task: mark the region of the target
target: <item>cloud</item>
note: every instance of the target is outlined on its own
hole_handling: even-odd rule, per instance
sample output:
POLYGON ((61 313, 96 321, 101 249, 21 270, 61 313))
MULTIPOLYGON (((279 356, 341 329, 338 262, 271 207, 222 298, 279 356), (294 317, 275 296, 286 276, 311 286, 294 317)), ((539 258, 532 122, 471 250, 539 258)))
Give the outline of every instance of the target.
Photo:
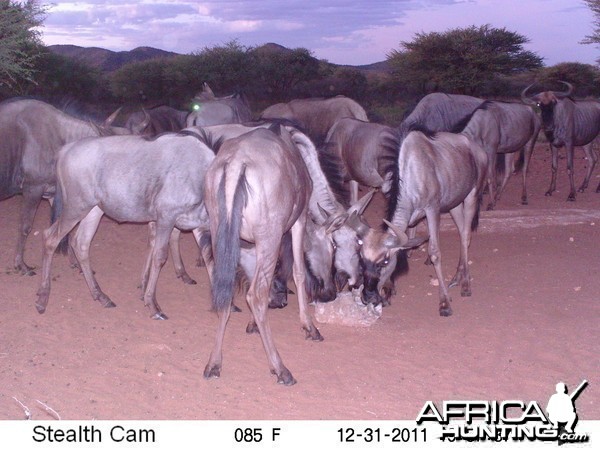
POLYGON ((167 0, 115 1, 88 0, 84 1, 55 1, 42 30, 45 43, 50 44, 101 45, 112 50, 128 50, 140 46, 151 46, 181 53, 186 53, 238 39, 243 45, 251 46, 274 42, 292 48, 305 47, 318 57, 342 64, 365 64, 383 60, 392 49, 397 49, 402 41, 411 41, 417 32, 445 31, 452 28, 487 24, 517 32, 530 38, 531 42, 526 48, 537 52, 551 63, 559 59, 593 63, 597 55, 594 47, 578 44, 586 34, 590 34, 593 17, 588 8, 571 0, 504 0, 500 2, 489 0, 340 0, 336 1, 294 0, 236 0, 204 1, 167 0), (544 20, 534 20, 543 13, 544 20))

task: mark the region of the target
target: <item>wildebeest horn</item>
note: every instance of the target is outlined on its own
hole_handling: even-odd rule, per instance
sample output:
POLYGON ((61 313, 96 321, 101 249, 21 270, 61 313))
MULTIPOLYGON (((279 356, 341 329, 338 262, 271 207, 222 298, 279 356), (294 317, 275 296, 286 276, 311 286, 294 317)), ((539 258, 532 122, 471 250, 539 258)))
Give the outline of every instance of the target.
POLYGON ((561 83, 567 86, 567 88, 568 88, 566 92, 554 92, 554 95, 558 98, 564 98, 570 96, 572 93, 574 88, 573 85, 567 82, 563 81, 558 81, 561 83))
POLYGON ((123 107, 120 107, 115 111, 105 120, 103 125, 106 127, 110 127, 120 112, 122 108, 123 107))
POLYGON ((407 234, 403 232, 400 228, 396 226, 392 223, 384 219, 383 222, 390 228, 400 241, 400 245, 403 246, 407 244, 409 240, 407 234))
POLYGON ((349 208, 348 213, 351 214, 355 212, 359 215, 362 215, 367 206, 371 200, 377 189, 370 189, 369 192, 362 197, 353 205, 349 208))
POLYGON ((526 92, 536 83, 532 83, 524 89, 523 90, 521 93, 521 99, 525 104, 536 105, 536 102, 531 99, 530 97, 526 96, 526 92))

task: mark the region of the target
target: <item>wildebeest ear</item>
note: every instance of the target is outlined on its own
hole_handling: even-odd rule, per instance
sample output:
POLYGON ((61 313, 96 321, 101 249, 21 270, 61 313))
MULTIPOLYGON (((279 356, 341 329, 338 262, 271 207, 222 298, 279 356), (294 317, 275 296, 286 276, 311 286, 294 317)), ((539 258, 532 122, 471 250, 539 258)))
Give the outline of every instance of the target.
POLYGON ((363 222, 360 218, 359 214, 355 211, 350 214, 350 215, 346 221, 346 225, 347 225, 355 231, 359 237, 364 237, 367 233, 369 229, 369 226, 363 222))
POLYGON ((327 220, 324 225, 326 229, 326 233, 331 233, 337 230, 342 227, 349 217, 347 213, 342 213, 334 216, 330 216, 327 220))
POLYGON ((349 208, 348 213, 351 214, 356 212, 360 215, 362 215, 373 196, 376 191, 375 189, 371 189, 370 191, 361 198, 353 205, 349 208))

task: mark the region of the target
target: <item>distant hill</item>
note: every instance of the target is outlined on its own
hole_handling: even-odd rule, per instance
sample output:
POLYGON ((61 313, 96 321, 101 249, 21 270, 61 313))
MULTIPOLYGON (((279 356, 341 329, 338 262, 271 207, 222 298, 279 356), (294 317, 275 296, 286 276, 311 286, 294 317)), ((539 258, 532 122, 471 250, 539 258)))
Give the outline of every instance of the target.
POLYGON ((170 52, 150 47, 139 47, 129 51, 121 51, 117 52, 101 48, 93 47, 83 47, 72 45, 52 45, 48 47, 54 53, 70 58, 76 59, 92 67, 97 68, 104 72, 112 72, 129 63, 143 61, 151 59, 177 56, 177 53, 170 52))
MULTIPOLYGON (((76 59, 92 67, 97 68, 104 72, 112 72, 129 63, 143 61, 156 58, 167 58, 176 56, 179 54, 150 47, 139 47, 129 51, 121 51, 117 52, 101 48, 93 47, 83 47, 72 45, 52 45, 48 47, 54 53, 70 58, 76 59)), ((388 66, 387 61, 383 61, 371 64, 356 66, 332 64, 333 66, 342 67, 349 67, 369 73, 376 73, 387 72, 388 66)), ((256 48, 257 52, 286 52, 291 50, 285 47, 275 43, 268 43, 256 48)))

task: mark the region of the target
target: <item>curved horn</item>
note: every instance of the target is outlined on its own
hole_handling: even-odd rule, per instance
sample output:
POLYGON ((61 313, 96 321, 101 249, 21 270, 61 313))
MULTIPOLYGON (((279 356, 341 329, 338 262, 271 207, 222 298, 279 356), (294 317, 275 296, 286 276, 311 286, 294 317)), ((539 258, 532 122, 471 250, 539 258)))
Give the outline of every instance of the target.
POLYGON ((142 134, 146 129, 149 125, 151 121, 151 118, 145 108, 141 108, 144 114, 144 120, 140 123, 134 126, 133 130, 134 134, 142 134))
POLYGON ((521 93, 521 99, 523 102, 523 103, 531 105, 536 105, 536 102, 531 99, 530 97, 526 96, 526 92, 536 83, 532 83, 524 89, 523 90, 521 93))
POLYGON ((559 81, 559 82, 567 86, 567 91, 565 92, 554 92, 554 95, 558 98, 562 98, 569 97, 572 93, 574 89, 573 85, 570 83, 560 80, 559 81))
POLYGON ((111 126, 114 121, 122 109, 124 107, 120 107, 115 111, 105 120, 103 125, 106 127, 107 127, 111 126))
POLYGON ((406 245, 409 240, 409 239, 406 233, 405 233, 398 227, 393 224, 385 219, 383 219, 383 222, 390 228, 400 241, 400 245, 402 246, 406 245))
POLYGON ((354 204, 348 209, 348 213, 351 214, 356 211, 359 215, 363 214, 367 206, 371 200, 377 189, 370 189, 369 192, 362 197, 354 204))

